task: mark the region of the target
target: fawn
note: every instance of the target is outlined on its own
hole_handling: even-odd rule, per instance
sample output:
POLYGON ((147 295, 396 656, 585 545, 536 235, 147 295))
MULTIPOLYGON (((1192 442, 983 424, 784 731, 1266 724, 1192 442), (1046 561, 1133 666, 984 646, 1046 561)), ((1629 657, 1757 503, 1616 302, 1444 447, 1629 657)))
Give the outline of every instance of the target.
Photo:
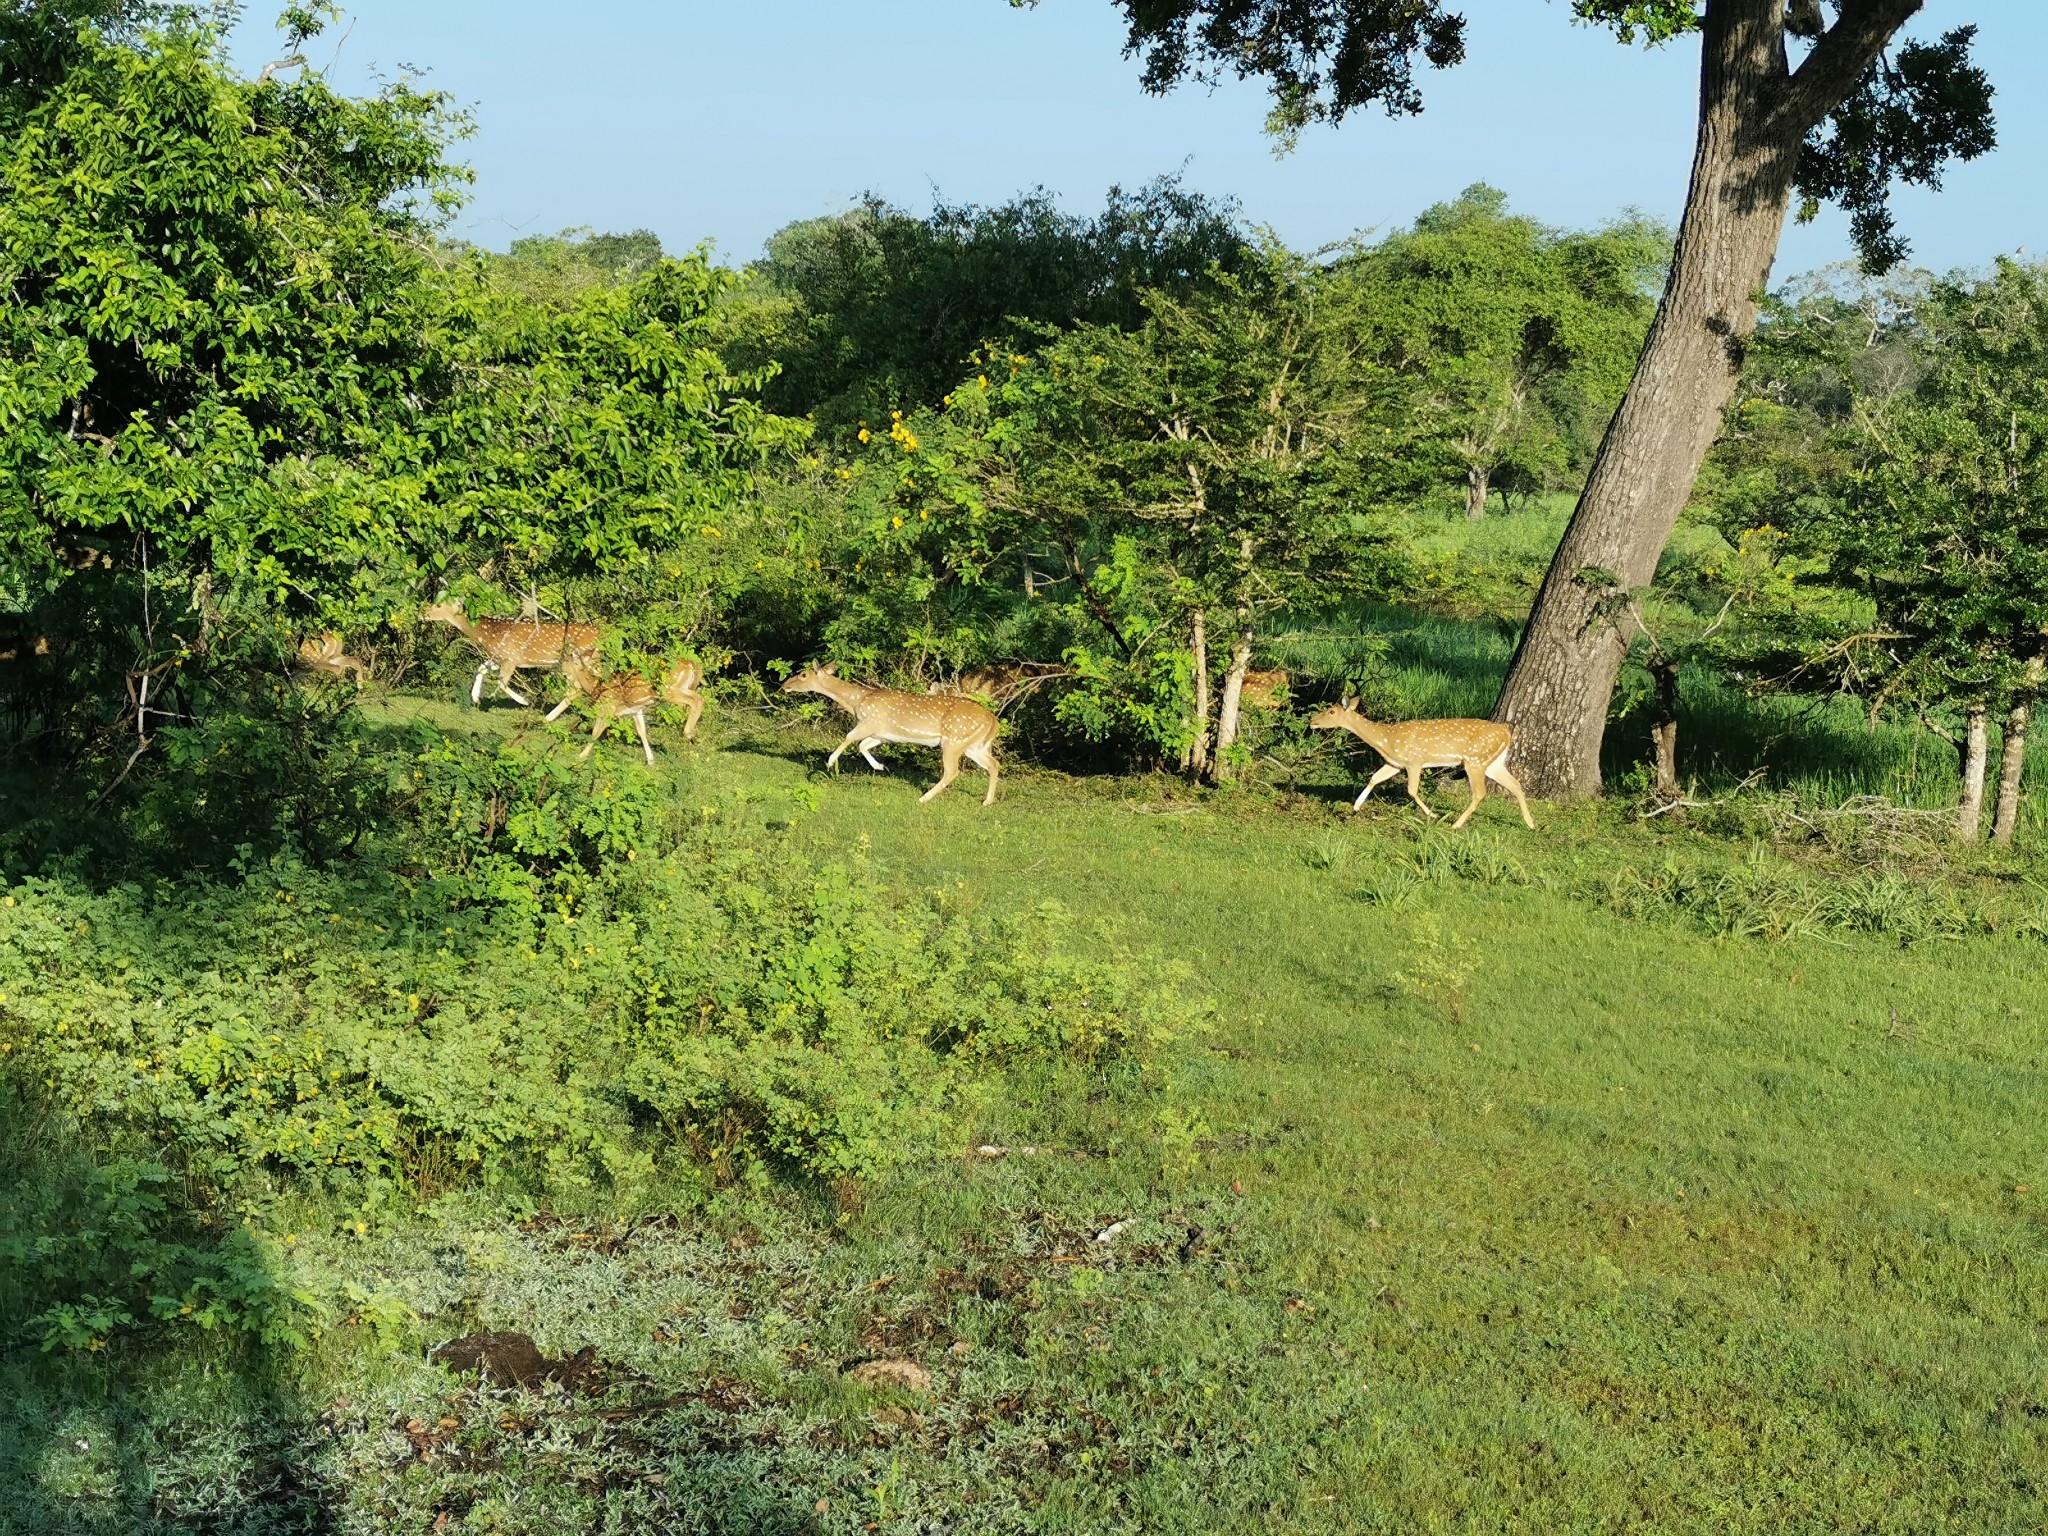
POLYGON ((299 664, 311 671, 337 677, 352 674, 358 688, 368 679, 368 667, 359 659, 345 652, 343 636, 333 631, 324 631, 320 635, 301 639, 297 651, 299 664))
POLYGON ((574 691, 545 716, 552 722, 571 706, 578 691, 592 699, 595 714, 590 739, 578 759, 587 759, 614 719, 631 718, 649 766, 654 759, 646 728, 646 711, 657 699, 686 709, 685 740, 693 740, 704 707, 702 667, 694 660, 681 658, 664 672, 658 687, 636 672, 601 679, 581 652, 569 651, 563 656, 563 671, 574 691))
POLYGON ((1385 761, 1352 805, 1359 810, 1376 786, 1406 771, 1410 798, 1433 820, 1436 816, 1419 794, 1421 772, 1427 768, 1462 767, 1472 787, 1472 801, 1451 826, 1462 829, 1486 796, 1486 781, 1491 778, 1513 794, 1528 828, 1536 828, 1522 789, 1505 764, 1514 743, 1510 727, 1495 722, 1466 719, 1428 720, 1393 723, 1375 722, 1359 713, 1355 696, 1316 714, 1309 722, 1314 729, 1347 729, 1374 748, 1385 761))
POLYGON ((486 659, 478 668, 471 690, 472 703, 479 705, 485 676, 495 670, 500 690, 524 707, 532 702, 513 687, 513 680, 521 669, 543 670, 562 666, 567 655, 578 654, 594 665, 601 635, 597 625, 557 622, 543 623, 536 619, 483 619, 470 622, 459 603, 442 600, 423 609, 423 620, 449 623, 484 654, 486 659))
POLYGON ((920 804, 932 800, 957 778, 963 757, 987 771, 988 786, 983 805, 995 802, 999 772, 993 748, 998 729, 997 715, 979 703, 955 696, 914 694, 855 683, 838 678, 835 665, 829 663, 793 674, 781 686, 784 693, 820 693, 854 716, 853 728, 826 761, 834 771, 846 747, 855 745, 874 770, 887 771, 871 750, 876 744, 891 742, 940 747, 943 775, 920 799, 920 804))

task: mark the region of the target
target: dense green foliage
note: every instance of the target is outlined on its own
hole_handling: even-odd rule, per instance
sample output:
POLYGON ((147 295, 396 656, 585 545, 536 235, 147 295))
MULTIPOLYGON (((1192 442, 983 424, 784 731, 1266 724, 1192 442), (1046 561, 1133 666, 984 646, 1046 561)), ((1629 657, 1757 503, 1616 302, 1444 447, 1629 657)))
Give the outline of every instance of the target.
POLYGON ((1422 214, 1414 225, 1344 261, 1333 275, 1333 289, 1350 311, 1347 318, 1386 364, 1414 375, 1429 404, 1428 442, 1465 489, 1469 515, 1483 515, 1490 485, 1508 494, 1561 489, 1582 475, 1635 366, 1669 252, 1669 235, 1640 219, 1590 233, 1559 232, 1506 212, 1504 194, 1481 184, 1422 214))
MULTIPOLYGON (((1906 41, 1891 58, 1874 45, 1863 52, 1869 66, 1843 73, 1841 60, 1870 36, 1880 46, 1911 16, 1913 7, 1882 7, 1843 0, 1827 12, 1817 0, 1791 0, 1777 18, 1706 0, 1572 0, 1573 19, 1610 28, 1621 42, 1657 46, 1687 33, 1781 24, 1795 65, 1816 57, 1824 68, 1803 72, 1800 85, 1818 94, 1800 104, 1813 124, 1801 143, 1796 177, 1801 219, 1811 219, 1825 200, 1846 209, 1866 268, 1883 273, 1907 254, 1888 207, 1891 189, 1900 183, 1938 188, 1948 162, 1976 158, 1995 144, 1990 83, 1970 55, 1976 28, 1955 27, 1933 42, 1906 41)), ((1269 126, 1286 137, 1376 103, 1392 115, 1422 111, 1416 69, 1453 67, 1465 59, 1467 18, 1435 0, 1359 4, 1351 0, 1114 0, 1128 18, 1128 50, 1143 57, 1145 88, 1164 93, 1185 79, 1212 83, 1228 75, 1265 82, 1274 101, 1269 126)))
MULTIPOLYGON (((878 204, 788 228, 741 274, 634 234, 569 231, 490 253, 444 238, 460 115, 412 83, 354 102, 291 64, 244 80, 203 26, 148 6, 0 3, 0 262, 16 292, 0 344, 0 1532, 817 1530, 2030 1529, 2041 1524, 2038 1032, 2032 1028, 2048 803, 2018 743, 2044 664, 2048 305, 2041 268, 1798 284, 1774 300, 1708 472, 1652 586, 1603 599, 1634 645, 1602 804, 1425 833, 1399 801, 1335 822, 1367 764, 1301 706, 1351 693, 1388 719, 1484 715, 1643 330, 1667 238, 1641 223, 1553 231, 1478 186, 1380 242, 1306 259, 1168 180, 1076 218, 1042 194, 919 217, 878 204), (606 668, 698 655, 718 676, 701 741, 593 753, 531 712, 454 707, 479 657, 418 610, 436 598, 601 623, 606 668), (916 803, 899 775, 816 780, 821 708, 768 708, 785 667, 828 654, 862 678, 973 687, 1004 707, 1002 800, 916 803), (1957 724, 2006 709, 2015 849, 1956 845, 1957 724), (549 1384, 455 1381, 425 1353, 457 1333, 530 1330, 555 1364, 549 1384), (864 1386, 847 1368, 874 1357, 921 1361, 932 1389, 864 1386)), ((1338 17, 1316 5, 1131 8, 1156 83, 1213 63, 1279 79, 1282 127, 1368 99, 1411 105, 1410 53, 1449 63, 1461 34, 1431 5, 1345 9, 1384 43, 1341 58, 1243 24, 1338 17)), ((1585 2, 1579 14, 1663 37, 1695 8, 1585 2)), ((1851 202, 1927 159, 1835 166, 1851 202)), ((1960 46, 1884 89, 1967 87, 1960 46)), ((1865 94, 1882 138, 1922 109, 1865 94)))
POLYGON ((941 204, 920 219, 871 197, 846 215, 794 223, 773 235, 728 308, 733 356, 779 368, 765 395, 774 408, 840 429, 886 420, 890 411, 934 402, 956 382, 967 356, 988 342, 1020 343, 1033 326, 1134 323, 1142 315, 1145 292, 1197 287, 1213 269, 1234 270, 1248 253, 1236 208, 1203 198, 1166 177, 1129 194, 1112 188, 1102 212, 1089 218, 1066 214, 1042 189, 993 208, 941 204))

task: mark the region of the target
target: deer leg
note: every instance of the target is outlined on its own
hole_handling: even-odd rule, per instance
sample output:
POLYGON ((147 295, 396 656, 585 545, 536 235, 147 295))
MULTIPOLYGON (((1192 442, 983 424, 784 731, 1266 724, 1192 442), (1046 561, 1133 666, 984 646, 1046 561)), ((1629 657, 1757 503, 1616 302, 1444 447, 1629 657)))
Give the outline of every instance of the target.
POLYGON ((1536 827, 1521 786, 1507 768, 1504 755, 1486 768, 1486 775, 1507 789, 1516 801, 1526 826, 1533 831, 1536 827))
POLYGON ((613 717, 601 709, 593 723, 590 741, 579 756, 579 761, 589 758, 598 741, 608 728, 613 717))
POLYGON ((515 689, 511 682, 517 677, 519 669, 515 666, 508 668, 499 666, 499 689, 522 707, 530 705, 530 700, 515 689))
POLYGON ((1453 830, 1461 828, 1468 822, 1486 795, 1486 774, 1483 768, 1475 762, 1468 761, 1465 765, 1465 771, 1472 790, 1472 800, 1466 809, 1452 824, 1453 830))
POLYGON ((551 710, 545 716, 546 721, 553 722, 570 708, 578 696, 577 691, 573 689, 551 710))
POLYGON ((651 767, 655 762, 648 736, 644 709, 633 713, 633 719, 647 764, 651 767))
POLYGON ((1362 791, 1353 803, 1352 810, 1360 810, 1374 788, 1399 774, 1400 770, 1398 766, 1391 764, 1385 764, 1371 777, 1362 791))
POLYGON ((705 707, 703 695, 693 692, 684 695, 685 705, 687 715, 683 730, 685 740, 695 741, 698 724, 705 707))
POLYGON ((1411 798, 1429 819, 1436 819, 1437 815, 1422 798, 1419 791, 1423 765, 1416 763, 1407 768, 1408 790, 1411 798))
POLYGON ((886 772, 886 766, 873 756, 872 748, 882 743, 884 738, 877 736, 867 736, 859 743, 858 750, 875 772, 886 772))
POLYGON ((962 753, 961 745, 952 741, 942 742, 942 777, 920 799, 920 803, 928 802, 942 792, 958 777, 962 753))
POLYGON ((860 739, 862 734, 858 724, 829 756, 826 761, 826 766, 836 772, 839 758, 848 747, 855 744, 860 739))
POLYGON ((478 668, 473 682, 471 694, 473 706, 480 707, 482 690, 485 676, 496 668, 496 662, 486 659, 478 668))
POLYGON ((984 806, 993 804, 996 798, 999 770, 994 756, 992 743, 985 743, 979 746, 968 749, 966 753, 967 758, 986 771, 989 780, 986 794, 983 802, 984 806))

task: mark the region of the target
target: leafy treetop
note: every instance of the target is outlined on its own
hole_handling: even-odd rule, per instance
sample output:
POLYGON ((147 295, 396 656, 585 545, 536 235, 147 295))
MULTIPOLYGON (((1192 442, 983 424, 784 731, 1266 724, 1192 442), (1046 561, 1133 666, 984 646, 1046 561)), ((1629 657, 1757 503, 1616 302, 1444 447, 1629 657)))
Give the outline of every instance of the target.
MULTIPOLYGON (((1867 40, 1887 38, 1920 7, 1917 0, 1792 0, 1780 12, 1786 36, 1809 49, 1770 107, 1808 125, 1797 176, 1801 218, 1811 219, 1822 202, 1834 202, 1850 212, 1854 239, 1868 269, 1882 272, 1906 255, 1888 209, 1889 188, 1896 182, 1937 187, 1946 161, 1975 158, 1994 145, 1990 83, 1969 58, 1974 27, 1955 27, 1935 42, 1908 42, 1893 60, 1881 56, 1859 74, 1842 60, 1868 56, 1867 40)), ((1336 122, 1359 107, 1377 103, 1394 115, 1421 111, 1416 67, 1449 68, 1465 58, 1466 20, 1437 0, 1116 0, 1128 20, 1126 51, 1144 59, 1144 87, 1161 93, 1185 79, 1212 83, 1227 74, 1267 80, 1274 102, 1271 125, 1285 138, 1318 121, 1336 122)), ((1575 20, 1610 27, 1623 42, 1665 43, 1743 9, 1744 0, 1571 0, 1575 20)))

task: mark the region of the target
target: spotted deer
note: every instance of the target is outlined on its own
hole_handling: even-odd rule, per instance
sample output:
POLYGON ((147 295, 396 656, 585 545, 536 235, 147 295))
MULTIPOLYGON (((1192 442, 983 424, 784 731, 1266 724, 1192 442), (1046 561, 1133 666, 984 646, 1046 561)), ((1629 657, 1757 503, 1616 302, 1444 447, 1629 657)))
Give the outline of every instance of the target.
POLYGON ((1410 797, 1431 820, 1437 815, 1420 796, 1420 778, 1424 769, 1452 767, 1464 770, 1472 789, 1472 801, 1451 825, 1462 829, 1486 796, 1486 780, 1497 782, 1513 795, 1530 830, 1536 828, 1522 789, 1506 765, 1514 741, 1510 727, 1490 721, 1464 719, 1376 722, 1358 712, 1356 698, 1346 698, 1338 705, 1319 712, 1309 722, 1314 729, 1347 729, 1379 753, 1384 761, 1352 805, 1354 810, 1361 808, 1375 786, 1406 772, 1410 797))
POLYGON ((335 631, 326 631, 316 636, 303 638, 296 649, 299 665, 310 671, 338 678, 352 674, 357 685, 361 686, 368 679, 368 668, 362 661, 346 652, 343 637, 335 631))
POLYGON ((854 717, 852 729, 826 761, 836 772, 839 758, 849 746, 855 746, 875 771, 887 771, 871 750, 885 741, 941 748, 942 778, 920 797, 920 804, 931 800, 957 779, 963 757, 985 770, 989 779, 984 806, 996 800, 999 771, 993 748, 999 725, 995 713, 970 699, 944 695, 921 695, 855 683, 837 677, 835 664, 829 663, 795 673, 782 684, 782 692, 822 694, 854 717))
POLYGON ((532 702, 513 687, 513 680, 521 669, 543 670, 561 667, 566 657, 576 653, 593 669, 601 635, 596 625, 521 619, 488 618, 470 621, 459 603, 443 600, 423 609, 422 619, 450 624, 485 655, 471 687, 472 704, 480 704, 485 675, 496 672, 500 691, 524 707, 532 702))
POLYGON ((564 654, 562 668, 574 691, 545 716, 551 722, 568 709, 579 692, 591 699, 594 712, 591 738, 578 759, 587 759, 614 719, 631 718, 649 766, 654 760, 646 725, 646 710, 658 700, 685 709, 684 737, 693 741, 704 706, 702 667, 695 661, 683 657, 665 670, 657 686, 635 671, 602 678, 581 652, 571 650, 564 654))
POLYGON ((1264 670, 1247 670, 1244 674, 1240 697, 1243 705, 1271 709, 1281 708, 1283 694, 1290 685, 1290 674, 1284 667, 1264 670))

